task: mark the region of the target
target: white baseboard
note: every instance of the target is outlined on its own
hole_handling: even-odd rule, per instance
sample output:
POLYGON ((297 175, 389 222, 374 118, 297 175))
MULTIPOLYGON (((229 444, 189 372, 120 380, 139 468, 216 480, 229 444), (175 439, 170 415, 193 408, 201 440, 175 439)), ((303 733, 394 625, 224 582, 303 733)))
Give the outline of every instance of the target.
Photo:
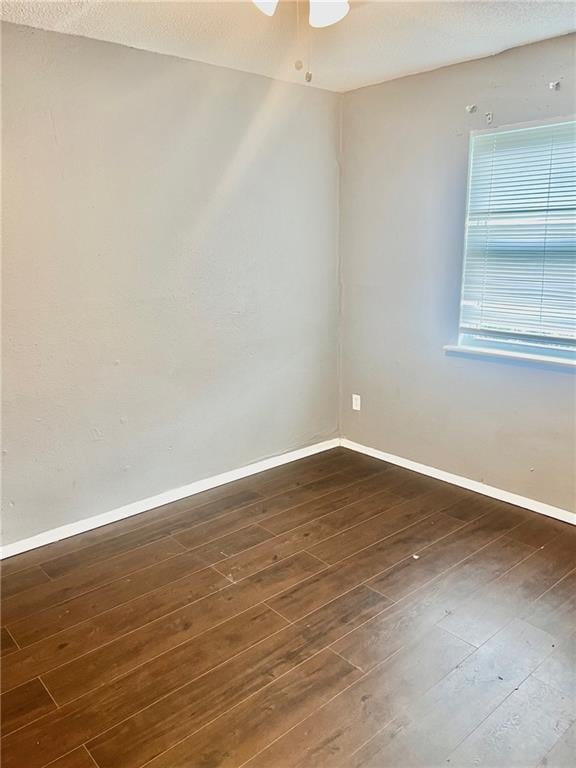
POLYGON ((4 546, 0 548, 0 560, 103 526, 222 485, 334 448, 340 446, 340 438, 335 438, 269 458, 183 486, 131 503, 110 511, 46 531, 39 534, 4 546))
POLYGON ((420 473, 505 502, 510 503, 576 526, 576 513, 476 481, 356 443, 345 438, 335 438, 266 459, 134 502, 113 510, 79 521, 58 527, 28 538, 0 547, 0 559, 4 559, 123 519, 234 481, 279 466, 340 446, 420 473))
POLYGON ((576 526, 576 513, 566 510, 529 498, 442 470, 422 464, 356 443, 343 437, 340 441, 341 446, 370 456, 420 473, 505 502, 572 524, 576 526))

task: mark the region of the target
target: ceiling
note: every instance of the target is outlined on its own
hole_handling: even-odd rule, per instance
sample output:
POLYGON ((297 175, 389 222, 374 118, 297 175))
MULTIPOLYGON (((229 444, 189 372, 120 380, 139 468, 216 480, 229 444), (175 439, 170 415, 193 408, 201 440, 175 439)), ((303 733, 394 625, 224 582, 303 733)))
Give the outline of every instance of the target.
POLYGON ((282 2, 274 17, 266 17, 249 1, 226 2, 199 0, 191 2, 92 1, 88 2, 19 2, 3 0, 2 19, 20 24, 112 42, 304 84, 304 72, 309 67, 314 75, 310 85, 340 92, 459 62, 488 56, 506 49, 572 32, 576 29, 576 6, 571 2, 477 1, 427 2, 352 2, 351 11, 343 21, 329 28, 310 30, 306 18, 307 9, 304 0, 300 4, 300 26, 296 21, 296 5, 292 2, 282 2), (295 60, 301 60, 305 66, 298 72, 295 67, 295 60))

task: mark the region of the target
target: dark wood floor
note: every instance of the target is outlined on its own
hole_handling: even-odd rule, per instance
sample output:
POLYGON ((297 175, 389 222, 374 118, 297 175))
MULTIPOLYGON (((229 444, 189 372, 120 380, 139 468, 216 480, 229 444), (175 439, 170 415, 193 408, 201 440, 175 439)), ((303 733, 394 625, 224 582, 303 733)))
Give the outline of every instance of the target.
POLYGON ((336 449, 16 557, 3 562, 2 711, 4 768, 235 768, 300 768, 562 767, 575 766, 576 528, 342 449, 336 449))

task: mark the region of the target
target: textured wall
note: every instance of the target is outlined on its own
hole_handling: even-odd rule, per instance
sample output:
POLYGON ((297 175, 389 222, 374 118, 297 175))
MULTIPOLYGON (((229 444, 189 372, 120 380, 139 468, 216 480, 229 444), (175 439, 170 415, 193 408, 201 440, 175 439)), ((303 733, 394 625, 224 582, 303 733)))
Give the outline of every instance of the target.
POLYGON ((4 541, 8 543, 278 453, 334 435, 337 428, 336 336, 337 330, 337 96, 255 76, 94 41, 3 24, 4 304, 4 541))
POLYGON ((575 372, 509 361, 446 356, 442 345, 456 341, 462 260, 469 130, 485 127, 484 112, 493 111, 495 126, 575 113, 574 35, 524 47, 493 57, 356 91, 344 96, 344 144, 342 194, 343 341, 342 430, 347 438, 384 451, 565 508, 574 507, 575 427, 575 372), (362 394, 362 412, 353 412, 349 404, 353 391, 362 394), (464 106, 477 103, 479 112, 469 116, 464 106), (561 80, 560 91, 548 90, 549 81, 561 80))

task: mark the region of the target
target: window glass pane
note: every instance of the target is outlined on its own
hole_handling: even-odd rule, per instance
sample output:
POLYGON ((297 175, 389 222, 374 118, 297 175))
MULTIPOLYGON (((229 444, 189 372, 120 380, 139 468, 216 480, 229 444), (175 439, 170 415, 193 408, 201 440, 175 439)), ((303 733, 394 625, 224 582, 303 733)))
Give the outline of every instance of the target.
POLYGON ((573 347, 576 336, 576 121, 568 121, 549 125, 478 134, 471 139, 469 191, 460 329, 462 334, 477 334, 501 343, 508 338, 518 343, 573 347))

